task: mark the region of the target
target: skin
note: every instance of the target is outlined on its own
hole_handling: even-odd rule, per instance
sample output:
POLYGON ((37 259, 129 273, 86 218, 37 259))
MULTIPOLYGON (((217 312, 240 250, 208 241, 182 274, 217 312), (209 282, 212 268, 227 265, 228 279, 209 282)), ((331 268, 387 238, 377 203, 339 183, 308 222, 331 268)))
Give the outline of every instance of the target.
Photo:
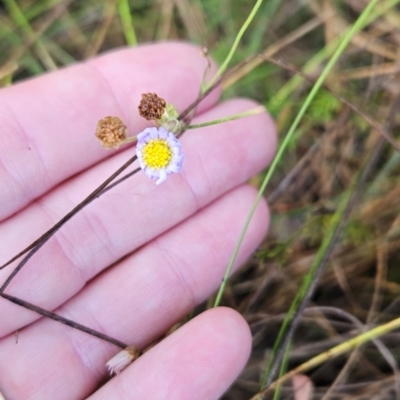
MULTIPOLYGON (((185 159, 182 173, 170 175, 166 183, 158 187, 141 172, 92 203, 58 232, 15 278, 6 292, 98 330, 139 348, 145 348, 218 288, 242 226, 257 192, 244 183, 269 163, 275 151, 276 137, 273 123, 267 113, 189 132, 181 138, 185 159)), ((137 114, 141 93, 154 92, 183 111, 197 96, 205 65, 197 48, 186 44, 168 43, 116 51, 86 62, 0 90, 0 182, 0 239, 2 249, 0 262, 4 262, 41 235, 133 155, 133 147, 105 151, 94 136, 97 121, 108 115, 121 117, 132 135, 151 125, 137 114)), ((0 298, 0 390, 6 399, 118 399, 216 399, 224 393, 246 364, 251 348, 251 337, 248 325, 237 312, 223 307, 204 312, 152 348, 120 374, 109 381, 105 363, 119 351, 115 346, 14 305, 0 298)), ((256 106, 251 100, 237 99, 217 104, 219 93, 215 90, 199 107, 194 122, 198 123, 241 112, 256 106)), ((239 254, 238 265, 250 255, 266 234, 269 218, 266 203, 260 203, 239 254)), ((0 272, 1 283, 10 273, 15 263, 0 272)))

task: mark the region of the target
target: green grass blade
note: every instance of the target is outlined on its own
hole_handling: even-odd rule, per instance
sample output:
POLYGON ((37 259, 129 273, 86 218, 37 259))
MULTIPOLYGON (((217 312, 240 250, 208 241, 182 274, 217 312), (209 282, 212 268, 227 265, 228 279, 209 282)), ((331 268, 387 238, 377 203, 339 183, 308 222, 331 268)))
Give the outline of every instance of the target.
POLYGON ((126 41, 129 46, 137 46, 137 40, 134 28, 133 22, 130 11, 129 2, 128 0, 118 0, 118 10, 122 25, 122 27, 126 41))
MULTIPOLYGON (((5 4, 8 10, 11 17, 17 26, 20 26, 23 31, 27 37, 34 35, 35 33, 28 21, 19 7, 15 0, 5 0, 5 4)), ((55 70, 58 68, 57 66, 48 52, 42 41, 38 38, 35 44, 36 50, 41 60, 48 70, 55 70)))
MULTIPOLYGON (((289 362, 292 345, 290 344, 285 350, 284 358, 279 372, 279 378, 280 378, 286 374, 289 362)), ((281 398, 281 394, 282 386, 278 385, 274 392, 274 395, 273 400, 278 400, 281 398)))
POLYGON ((208 85, 204 91, 211 87, 222 74, 226 71, 227 67, 233 56, 237 48, 242 37, 246 31, 248 27, 254 18, 263 1, 264 0, 257 0, 257 1, 248 17, 239 31, 229 52, 225 60, 220 67, 216 74, 208 85))

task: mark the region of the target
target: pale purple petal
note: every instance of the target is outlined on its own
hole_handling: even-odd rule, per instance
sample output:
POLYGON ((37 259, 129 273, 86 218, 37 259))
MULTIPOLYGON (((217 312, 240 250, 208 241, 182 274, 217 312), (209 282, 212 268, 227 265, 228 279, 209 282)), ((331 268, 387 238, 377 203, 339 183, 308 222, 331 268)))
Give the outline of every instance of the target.
POLYGON ((156 128, 148 128, 150 131, 150 137, 153 139, 157 139, 158 137, 158 129, 156 128))
POLYGON ((146 128, 146 129, 137 135, 138 142, 140 142, 140 141, 145 139, 150 133, 150 129, 152 128, 146 128))
POLYGON ((158 131, 159 138, 163 139, 167 139, 169 134, 169 133, 165 128, 161 127, 160 127, 158 131))

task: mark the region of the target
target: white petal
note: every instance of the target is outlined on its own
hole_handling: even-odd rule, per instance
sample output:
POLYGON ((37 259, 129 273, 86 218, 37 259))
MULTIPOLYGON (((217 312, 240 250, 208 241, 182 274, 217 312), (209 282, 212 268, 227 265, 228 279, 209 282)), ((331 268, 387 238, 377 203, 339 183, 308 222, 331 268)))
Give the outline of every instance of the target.
POLYGON ((176 173, 180 172, 180 171, 182 167, 182 165, 176 164, 171 164, 168 168, 171 172, 176 173))
MULTIPOLYGON (((145 171, 146 174, 149 178, 154 179, 154 176, 156 171, 154 169, 150 168, 146 168, 145 171)), ((158 179, 158 176, 157 177, 158 179)))
POLYGON ((146 165, 145 164, 141 158, 138 158, 140 168, 143 170, 147 169, 146 168, 146 165))
POLYGON ((181 146, 181 144, 179 140, 171 133, 170 134, 167 140, 167 141, 170 146, 174 148, 180 148, 181 146))
POLYGON ((182 153, 178 154, 174 154, 172 160, 173 162, 182 163, 182 162, 184 158, 184 154, 182 153))
POLYGON ((160 176, 160 170, 153 170, 153 173, 151 178, 154 180, 157 180, 160 176))
POLYGON ((167 177, 167 174, 165 169, 161 169, 160 171, 159 169, 159 178, 156 182, 157 185, 159 185, 166 181, 167 177))

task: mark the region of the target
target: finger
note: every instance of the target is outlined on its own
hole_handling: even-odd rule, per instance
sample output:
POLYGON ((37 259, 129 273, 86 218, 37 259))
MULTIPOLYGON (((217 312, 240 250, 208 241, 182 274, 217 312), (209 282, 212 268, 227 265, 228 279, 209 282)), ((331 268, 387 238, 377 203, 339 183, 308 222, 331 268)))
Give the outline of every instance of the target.
POLYGON ((229 387, 244 367, 250 353, 251 345, 251 336, 249 328, 244 319, 236 312, 227 308, 218 308, 204 312, 147 352, 122 373, 114 378, 90 397, 91 400, 114 399, 118 400, 129 399, 200 399, 205 400, 218 399, 229 387))
MULTIPOLYGON (((92 327, 127 343, 143 349, 191 310, 197 304, 203 301, 219 286, 246 216, 256 195, 255 190, 248 187, 241 187, 227 194, 184 222, 153 241, 95 279, 81 292, 68 302, 58 311, 68 318, 92 327)), ((15 344, 15 338, 13 334, 0 341, 0 385, 6 395, 27 399, 34 394, 39 398, 54 398, 56 392, 59 400, 80 398, 89 394, 99 385, 105 374, 105 364, 118 350, 110 344, 45 318, 20 331, 18 345, 15 344)), ((264 236, 268 223, 267 207, 262 203, 256 213, 239 253, 236 268, 254 249, 264 236)))
POLYGON ((296 375, 292 380, 293 389, 295 396, 295 400, 309 400, 312 398, 313 388, 311 380, 306 376, 304 375, 296 375))
MULTIPOLYGON (((275 147, 275 135, 272 122, 265 113, 253 117, 188 132, 182 139, 186 159, 182 173, 171 177, 164 185, 158 187, 143 174, 139 174, 94 202, 71 221, 33 257, 7 289, 8 293, 24 299, 47 309, 53 309, 75 294, 94 276, 119 258, 134 250, 194 213, 225 192, 242 183, 262 169, 271 158, 275 147)), ((130 155, 131 149, 117 155, 61 186, 38 202, 4 223, 0 229, 0 237, 5 251, 11 256, 18 250, 15 244, 21 241, 21 236, 28 243, 56 221, 80 201, 89 186, 96 186, 98 181, 122 164, 130 155)), ((5 322, 0 325, 0 334, 6 335, 39 317, 35 314, 0 298, 0 314, 5 322)), ((225 103, 203 114, 198 120, 209 120, 233 114, 254 107, 254 103, 247 100, 238 100, 225 103)), ((10 272, 9 268, 0 272, 0 277, 3 281, 10 272)))
MULTIPOLYGON (((179 43, 165 43, 122 50, 4 89, 0 90, 0 135, 2 143, 0 149, 0 220, 5 219, 65 179, 113 154, 105 151, 93 137, 98 120, 110 115, 121 117, 132 134, 140 132, 148 123, 138 115, 137 109, 142 93, 154 92, 177 106, 180 112, 197 98, 206 63, 195 46, 179 43)), ((219 97, 216 91, 200 105, 199 111, 206 109, 219 97)))

